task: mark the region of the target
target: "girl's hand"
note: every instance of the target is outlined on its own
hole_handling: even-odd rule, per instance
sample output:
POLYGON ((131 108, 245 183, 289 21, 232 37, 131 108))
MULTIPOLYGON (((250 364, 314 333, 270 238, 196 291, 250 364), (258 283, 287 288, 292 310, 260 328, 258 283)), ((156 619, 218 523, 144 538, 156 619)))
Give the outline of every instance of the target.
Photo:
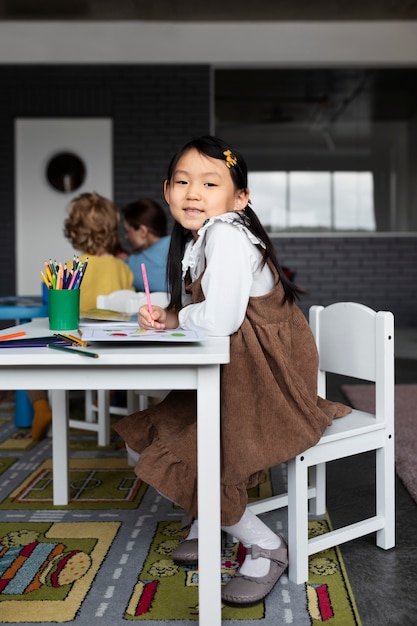
POLYGON ((152 315, 150 314, 146 305, 139 308, 138 315, 138 322, 140 327, 147 330, 152 329, 162 330, 165 329, 165 324, 167 316, 166 310, 158 306, 153 306, 152 315))
POLYGON ((153 306, 153 311, 151 316, 146 305, 143 305, 138 312, 138 321, 141 328, 149 330, 152 329, 161 330, 170 329, 174 329, 178 327, 178 314, 174 309, 167 310, 157 306, 153 306))

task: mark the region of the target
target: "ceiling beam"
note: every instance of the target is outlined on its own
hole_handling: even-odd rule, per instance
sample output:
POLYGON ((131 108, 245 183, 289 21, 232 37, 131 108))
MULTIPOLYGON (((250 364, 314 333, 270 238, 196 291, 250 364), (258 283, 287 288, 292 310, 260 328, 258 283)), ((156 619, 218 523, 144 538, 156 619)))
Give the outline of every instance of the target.
POLYGON ((132 21, 124 22, 10 22, 0 22, 0 63, 169 63, 210 64, 216 67, 282 67, 380 66, 391 67, 417 64, 417 21, 393 22, 295 22, 241 23, 207 22, 181 23, 132 21))

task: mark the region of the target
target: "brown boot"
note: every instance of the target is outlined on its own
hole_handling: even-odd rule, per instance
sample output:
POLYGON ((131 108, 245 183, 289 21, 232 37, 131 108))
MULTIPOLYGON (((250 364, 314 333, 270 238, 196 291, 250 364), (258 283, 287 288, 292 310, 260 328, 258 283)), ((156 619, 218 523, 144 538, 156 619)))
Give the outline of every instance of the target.
POLYGON ((31 436, 32 434, 32 440, 39 441, 45 438, 52 422, 52 411, 48 401, 44 399, 40 399, 33 402, 34 415, 33 419, 31 436))

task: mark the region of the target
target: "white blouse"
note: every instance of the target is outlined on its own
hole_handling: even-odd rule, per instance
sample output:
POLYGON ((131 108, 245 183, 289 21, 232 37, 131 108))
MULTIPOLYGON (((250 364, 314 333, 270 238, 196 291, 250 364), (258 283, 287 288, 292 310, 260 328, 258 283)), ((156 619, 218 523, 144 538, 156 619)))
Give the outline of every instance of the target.
POLYGON ((188 304, 192 298, 184 293, 183 302, 186 306, 179 312, 179 324, 181 328, 198 330, 209 336, 228 336, 237 331, 244 319, 250 296, 260 296, 266 294, 273 288, 274 282, 273 274, 267 265, 262 265, 262 254, 254 244, 259 244, 264 247, 263 243, 242 224, 232 222, 236 219, 236 213, 227 213, 207 220, 198 232, 199 238, 195 241, 190 241, 187 245, 182 263, 183 279, 189 268, 193 282, 206 268, 201 284, 205 299, 202 303, 188 304))

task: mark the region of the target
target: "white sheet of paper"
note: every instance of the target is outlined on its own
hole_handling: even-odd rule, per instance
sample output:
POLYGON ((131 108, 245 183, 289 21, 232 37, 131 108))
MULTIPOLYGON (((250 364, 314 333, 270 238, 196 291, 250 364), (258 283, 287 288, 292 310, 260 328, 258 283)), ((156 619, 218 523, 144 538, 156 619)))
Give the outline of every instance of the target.
POLYGON ((120 326, 113 324, 112 327, 86 327, 82 328, 82 340, 89 342, 174 342, 196 342, 203 341, 207 338, 201 334, 191 330, 185 330, 181 328, 161 331, 155 330, 144 330, 137 327, 135 328, 120 325, 120 326))

